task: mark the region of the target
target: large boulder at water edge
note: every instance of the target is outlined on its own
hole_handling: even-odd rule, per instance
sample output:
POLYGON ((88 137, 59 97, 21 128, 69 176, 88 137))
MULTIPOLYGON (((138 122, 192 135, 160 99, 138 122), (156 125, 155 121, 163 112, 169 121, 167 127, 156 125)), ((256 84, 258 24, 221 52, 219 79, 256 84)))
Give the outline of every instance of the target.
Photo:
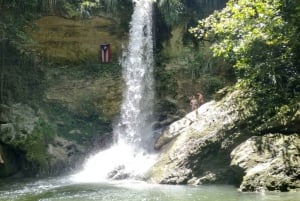
POLYGON ((83 150, 75 143, 62 138, 57 137, 55 132, 51 125, 47 120, 47 116, 41 111, 36 111, 27 105, 21 104, 14 104, 10 106, 1 105, 1 112, 4 111, 1 115, 0 130, 0 177, 5 177, 17 174, 24 175, 51 174, 56 172, 60 172, 67 167, 72 167, 74 162, 79 160, 78 157, 82 154, 83 150), (74 159, 75 156, 77 160, 74 159))
POLYGON ((231 159, 232 157, 231 165, 240 167, 245 173, 240 189, 243 191, 252 191, 260 189, 287 191, 290 189, 300 188, 300 166, 299 168, 300 160, 299 152, 300 148, 300 139, 298 134, 285 135, 279 134, 267 134, 263 136, 254 136, 241 144, 231 152, 231 159))
POLYGON ((235 91, 226 95, 222 100, 209 102, 167 127, 156 141, 155 148, 161 151, 158 162, 153 167, 149 177, 154 181, 165 184, 191 184, 195 185, 212 183, 231 184, 239 186, 242 191, 255 191, 264 189, 269 190, 279 190, 284 191, 300 188, 299 183, 300 160, 299 147, 299 130, 296 125, 300 123, 299 112, 299 107, 296 106, 291 115, 285 123, 274 119, 262 124, 257 115, 261 111, 260 106, 252 99, 253 94, 249 92, 235 91), (270 132, 277 129, 276 133, 270 132), (279 134, 280 131, 285 134, 279 134))

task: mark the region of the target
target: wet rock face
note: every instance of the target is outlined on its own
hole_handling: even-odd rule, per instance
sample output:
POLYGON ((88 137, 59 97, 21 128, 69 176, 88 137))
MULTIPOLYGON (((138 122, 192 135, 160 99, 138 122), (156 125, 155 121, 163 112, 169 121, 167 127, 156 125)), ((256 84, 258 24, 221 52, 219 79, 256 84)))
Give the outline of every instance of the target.
POLYGON ((120 180, 130 178, 130 173, 126 172, 125 167, 124 165, 119 165, 121 166, 117 167, 109 173, 108 178, 111 179, 116 180, 120 180))
MULTIPOLYGON (((156 142, 155 147, 163 151, 157 163, 153 168, 152 173, 152 179, 160 183, 185 184, 194 184, 222 182, 223 178, 229 178, 232 174, 229 165, 228 147, 236 142, 230 139, 239 136, 239 132, 231 136, 227 130, 235 130, 235 122, 239 121, 239 112, 236 108, 236 103, 233 101, 238 92, 227 97, 227 103, 220 103, 213 101, 205 104, 196 110, 188 114, 183 118, 173 123, 165 129, 156 142)), ((223 181, 224 184, 228 181, 223 181)))
POLYGON ((26 139, 27 135, 29 135, 33 130, 35 126, 39 119, 35 114, 35 113, 32 108, 29 107, 21 104, 15 104, 10 107, 6 106, 2 106, 2 108, 5 108, 3 113, 1 114, 1 118, 2 120, 0 126, 0 133, 1 131, 0 141, 5 143, 6 144, 14 146, 18 141, 19 140, 26 139))
POLYGON ((54 137, 55 134, 42 111, 36 111, 27 105, 17 103, 10 106, 5 105, 1 105, 1 112, 0 135, 0 177, 4 177, 11 176, 15 174, 25 175, 52 174, 60 173, 63 169, 67 170, 74 166, 77 162, 81 160, 80 156, 82 156, 84 151, 82 147, 73 142, 60 137, 54 137))
POLYGON ((300 138, 299 134, 286 135, 278 134, 269 134, 262 136, 258 136, 252 137, 240 145, 232 151, 231 156, 232 158, 231 165, 235 165, 243 169, 246 173, 240 188, 243 191, 277 190, 280 191, 288 191, 292 189, 300 188, 300 183, 299 179, 300 173, 300 165, 299 167, 300 159, 300 138))
POLYGON ((113 56, 117 61, 117 55, 120 55, 122 48, 123 31, 120 26, 116 21, 107 18, 95 16, 91 17, 92 18, 82 20, 68 19, 56 16, 48 16, 38 19, 36 22, 39 28, 30 33, 35 41, 38 41, 36 46, 42 57, 49 57, 53 62, 65 64, 70 63, 79 63, 83 61, 94 63, 99 63, 99 45, 103 43, 110 43, 113 50, 113 56))
POLYGON ((25 154, 19 153, 18 153, 13 149, 4 145, 5 144, 0 143, 0 178, 3 177, 5 177, 13 175, 17 173, 21 167, 20 166, 22 162, 24 155, 25 154))
POLYGON ((299 133, 292 134, 296 127, 290 126, 295 124, 296 120, 290 121, 284 125, 286 129, 284 134, 270 133, 271 128, 280 128, 280 121, 268 121, 272 123, 267 125, 268 130, 262 129, 257 119, 258 107, 246 93, 236 91, 227 95, 221 100, 217 102, 213 101, 205 104, 195 111, 188 114, 183 118, 166 127, 157 140, 155 146, 161 153, 157 162, 153 167, 150 174, 150 179, 159 183, 170 184, 190 184, 194 185, 215 183, 222 184, 232 184, 240 187, 242 191, 276 190, 283 191, 288 191, 300 188, 299 184, 300 160, 299 133), (259 130, 260 136, 257 136, 259 130))
POLYGON ((67 140, 61 137, 55 137, 52 143, 48 145, 47 152, 51 157, 49 160, 49 171, 51 175, 59 174, 63 171, 61 170, 68 171, 69 171, 77 165, 84 161, 84 159, 83 155, 84 151, 83 147, 79 146, 79 145, 72 141, 67 140))

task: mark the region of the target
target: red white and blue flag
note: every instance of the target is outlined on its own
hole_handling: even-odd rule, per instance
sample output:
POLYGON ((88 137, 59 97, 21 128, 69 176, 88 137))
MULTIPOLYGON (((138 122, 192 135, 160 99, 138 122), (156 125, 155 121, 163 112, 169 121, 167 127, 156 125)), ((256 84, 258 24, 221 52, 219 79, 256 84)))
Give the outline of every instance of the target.
POLYGON ((100 45, 101 55, 101 62, 104 63, 108 63, 110 60, 110 56, 111 52, 110 48, 110 44, 102 44, 100 45))

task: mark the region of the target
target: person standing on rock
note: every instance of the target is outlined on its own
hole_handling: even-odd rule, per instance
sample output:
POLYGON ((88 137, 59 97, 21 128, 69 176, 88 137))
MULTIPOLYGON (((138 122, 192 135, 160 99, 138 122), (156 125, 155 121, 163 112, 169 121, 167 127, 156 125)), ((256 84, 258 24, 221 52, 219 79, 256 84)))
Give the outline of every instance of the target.
POLYGON ((195 95, 197 95, 198 105, 199 108, 204 102, 204 97, 202 93, 199 92, 195 95))
POLYGON ((198 108, 198 101, 195 95, 193 95, 190 100, 191 110, 193 111, 198 108))
POLYGON ((2 157, 1 152, 0 153, 0 164, 4 164, 4 161, 2 157))

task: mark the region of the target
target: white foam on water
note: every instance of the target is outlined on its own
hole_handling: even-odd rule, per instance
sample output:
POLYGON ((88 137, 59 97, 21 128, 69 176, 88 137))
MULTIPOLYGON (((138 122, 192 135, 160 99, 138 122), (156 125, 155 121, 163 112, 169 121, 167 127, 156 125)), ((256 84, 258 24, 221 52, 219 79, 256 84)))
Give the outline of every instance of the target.
POLYGON ((153 6, 153 1, 147 0, 133 0, 134 8, 130 25, 130 30, 128 48, 124 50, 121 62, 123 69, 123 78, 125 82, 125 88, 123 93, 123 97, 119 121, 114 127, 113 133, 116 140, 115 144, 111 147, 92 156, 88 159, 84 166, 84 170, 72 176, 73 180, 81 182, 100 182, 108 179, 141 178, 155 162, 156 155, 150 153, 153 148, 153 132, 150 125, 152 116, 154 97, 153 60, 152 12, 153 6))

